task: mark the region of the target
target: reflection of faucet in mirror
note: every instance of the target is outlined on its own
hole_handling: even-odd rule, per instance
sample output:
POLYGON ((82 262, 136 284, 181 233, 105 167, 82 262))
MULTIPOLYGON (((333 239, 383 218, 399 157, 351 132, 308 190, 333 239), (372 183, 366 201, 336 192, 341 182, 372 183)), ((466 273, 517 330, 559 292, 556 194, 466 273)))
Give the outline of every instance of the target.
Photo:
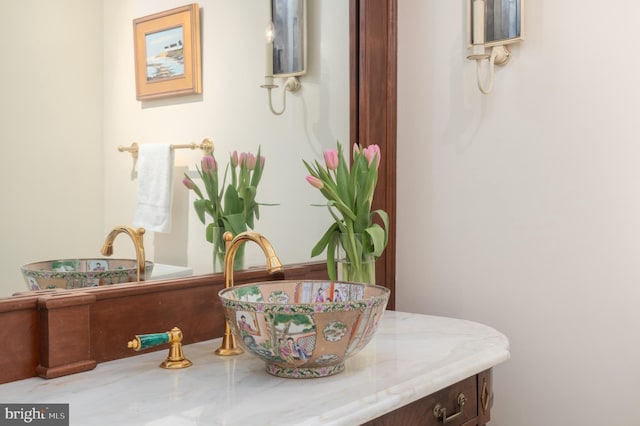
POLYGON ((111 256, 113 253, 113 243, 117 235, 121 233, 127 234, 132 240, 136 250, 137 270, 137 281, 144 281, 145 275, 145 254, 143 242, 143 236, 145 232, 145 228, 139 228, 135 229, 129 226, 120 225, 113 228, 106 238, 100 253, 106 256, 111 256))
MULTIPOLYGON (((276 272, 280 270, 282 266, 270 242, 263 236, 255 232, 248 231, 240 233, 234 238, 230 232, 226 232, 223 236, 226 243, 226 252, 224 265, 225 285, 226 289, 234 286, 233 274, 234 258, 241 244, 247 241, 253 241, 261 247, 266 257, 266 270, 270 273, 276 272)), ((231 332, 228 321, 225 321, 225 333, 222 342, 221 347, 217 349, 215 353, 223 356, 240 354, 244 351, 237 346, 235 338, 231 332)))

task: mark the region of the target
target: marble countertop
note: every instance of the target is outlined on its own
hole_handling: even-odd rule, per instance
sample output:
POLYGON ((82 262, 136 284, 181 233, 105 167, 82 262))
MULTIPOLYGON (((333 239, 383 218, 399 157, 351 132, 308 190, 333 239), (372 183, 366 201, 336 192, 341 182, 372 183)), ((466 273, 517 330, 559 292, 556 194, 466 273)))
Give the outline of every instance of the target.
POLYGON ((220 345, 220 339, 183 346, 185 355, 194 365, 180 370, 168 370, 157 367, 168 355, 168 349, 100 364, 91 371, 49 380, 36 378, 0 385, 0 400, 4 403, 69 403, 71 425, 103 425, 107 424, 163 426, 192 425, 353 425, 368 421, 509 359, 509 341, 503 334, 487 326, 471 321, 390 311, 386 311, 373 340, 362 351, 346 361, 346 371, 331 377, 311 379, 285 379, 268 375, 262 361, 249 354, 222 358, 213 353, 220 345))
POLYGON ((187 267, 164 264, 155 263, 152 272, 151 276, 148 280, 163 280, 186 277, 189 277, 193 275, 193 271, 192 268, 187 267))

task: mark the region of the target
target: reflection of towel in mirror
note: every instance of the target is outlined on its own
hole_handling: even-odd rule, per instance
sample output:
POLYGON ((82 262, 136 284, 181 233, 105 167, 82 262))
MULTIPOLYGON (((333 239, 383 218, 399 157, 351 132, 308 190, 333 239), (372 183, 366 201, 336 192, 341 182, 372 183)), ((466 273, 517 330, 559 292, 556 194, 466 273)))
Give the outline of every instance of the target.
POLYGON ((137 204, 133 222, 133 226, 157 232, 171 232, 171 208, 174 156, 170 144, 141 144, 138 153, 138 179, 137 204))

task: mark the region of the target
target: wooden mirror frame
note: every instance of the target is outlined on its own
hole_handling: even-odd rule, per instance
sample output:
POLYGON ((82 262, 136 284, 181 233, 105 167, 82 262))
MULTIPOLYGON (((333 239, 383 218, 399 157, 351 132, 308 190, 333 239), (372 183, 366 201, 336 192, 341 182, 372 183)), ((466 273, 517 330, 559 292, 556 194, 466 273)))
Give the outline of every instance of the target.
POLYGON ((373 208, 385 210, 389 216, 389 240, 386 250, 376 264, 376 282, 392 290, 388 308, 395 309, 396 227, 397 94, 397 0, 350 0, 350 144, 359 143, 364 145, 377 144, 380 148, 382 155, 378 185, 376 189, 373 208))

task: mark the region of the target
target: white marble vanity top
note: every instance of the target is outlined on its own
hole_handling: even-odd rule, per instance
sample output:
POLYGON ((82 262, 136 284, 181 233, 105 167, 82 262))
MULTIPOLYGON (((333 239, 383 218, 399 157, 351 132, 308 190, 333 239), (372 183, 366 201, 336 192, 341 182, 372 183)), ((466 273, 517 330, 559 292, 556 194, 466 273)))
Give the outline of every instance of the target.
POLYGON ((214 354, 220 343, 219 339, 184 346, 185 356, 193 362, 193 366, 179 370, 167 370, 157 367, 168 355, 168 349, 124 359, 99 364, 95 370, 50 380, 36 378, 0 385, 0 403, 69 403, 71 425, 211 425, 356 425, 377 417, 470 376, 502 363, 509 358, 509 341, 504 335, 485 325, 464 320, 386 311, 374 338, 365 349, 346 361, 346 370, 334 376, 314 379, 286 379, 269 376, 262 361, 248 354, 231 357, 220 357, 214 354))
POLYGON ((192 276, 193 272, 192 268, 180 266, 164 264, 160 264, 156 263, 153 268, 151 276, 149 280, 163 280, 179 278, 188 277, 192 276))

